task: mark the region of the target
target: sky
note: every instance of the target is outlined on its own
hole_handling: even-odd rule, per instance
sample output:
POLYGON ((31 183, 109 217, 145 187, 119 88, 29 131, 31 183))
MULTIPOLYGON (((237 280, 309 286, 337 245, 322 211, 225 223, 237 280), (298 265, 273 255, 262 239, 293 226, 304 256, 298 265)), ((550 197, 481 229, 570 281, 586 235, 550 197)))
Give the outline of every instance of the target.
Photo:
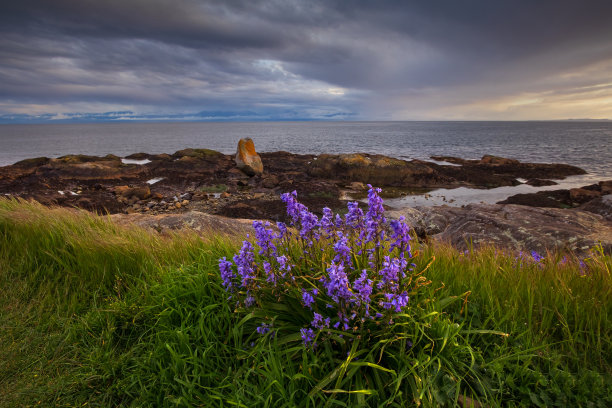
POLYGON ((485 0, 393 1, 328 0, 214 1, 178 0, 17 0, 0 2, 0 123, 95 121, 175 120, 552 120, 585 118, 612 119, 612 1, 485 0))

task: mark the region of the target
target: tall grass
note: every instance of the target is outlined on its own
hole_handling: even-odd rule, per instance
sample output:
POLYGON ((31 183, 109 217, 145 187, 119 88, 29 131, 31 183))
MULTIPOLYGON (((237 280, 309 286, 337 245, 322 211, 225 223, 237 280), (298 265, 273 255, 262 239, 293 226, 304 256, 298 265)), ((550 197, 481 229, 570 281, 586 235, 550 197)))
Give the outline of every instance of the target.
POLYGON ((409 336, 417 346, 411 352, 390 354, 387 360, 379 360, 380 348, 372 359, 365 353, 348 358, 325 346, 315 354, 304 349, 297 338, 288 339, 308 318, 300 316, 301 305, 267 303, 267 307, 251 312, 235 310, 218 277, 217 260, 238 250, 236 240, 203 240, 194 235, 184 234, 164 237, 136 228, 121 228, 105 218, 74 210, 50 209, 34 203, 0 200, 0 373, 0 407, 25 406, 340 406, 415 405, 415 391, 422 406, 470 404, 468 397, 452 394, 457 376, 471 372, 479 380, 468 395, 493 406, 612 406, 612 300, 611 257, 595 250, 583 269, 575 259, 562 264, 561 255, 550 254, 540 263, 515 260, 515 254, 503 254, 493 248, 463 253, 441 245, 418 247, 417 269, 435 257, 427 272, 433 301, 412 317, 416 322, 397 328, 397 338, 409 336), (262 337, 254 331, 262 318, 274 319, 286 331, 262 337), (425 348, 426 342, 441 345, 446 341, 451 346, 441 351, 425 348), (393 372, 366 365, 372 361, 393 372), (359 383, 366 377, 380 385, 359 383), (349 375, 362 369, 367 376, 349 375), (489 390, 479 394, 478 386, 489 390))

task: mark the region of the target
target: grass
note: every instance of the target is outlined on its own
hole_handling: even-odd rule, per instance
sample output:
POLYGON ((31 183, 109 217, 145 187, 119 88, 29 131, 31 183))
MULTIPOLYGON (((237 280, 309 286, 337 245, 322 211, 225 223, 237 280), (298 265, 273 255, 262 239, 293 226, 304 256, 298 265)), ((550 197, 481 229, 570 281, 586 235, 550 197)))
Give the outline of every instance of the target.
POLYGON ((216 184, 218 185, 202 186, 200 189, 200 191, 208 193, 221 193, 226 192, 228 188, 227 185, 223 184, 216 184))
POLYGON ((418 269, 435 257, 426 274, 432 282, 421 306, 395 336, 413 338, 414 348, 404 353, 393 353, 383 360, 349 347, 341 359, 333 347, 324 347, 315 353, 304 350, 299 341, 299 327, 308 320, 299 314, 300 305, 268 302, 266 308, 249 313, 234 309, 219 281, 217 258, 232 255, 239 247, 239 240, 212 238, 203 240, 194 235, 159 236, 136 228, 119 227, 107 219, 76 210, 46 208, 38 204, 11 200, 0 200, 0 284, 0 407, 45 406, 344 406, 368 405, 415 406, 415 394, 424 407, 470 400, 456 393, 455 383, 460 376, 477 378, 467 396, 493 406, 612 406, 612 285, 610 256, 594 250, 583 271, 574 260, 561 264, 561 255, 549 254, 542 263, 521 262, 492 248, 462 254, 443 245, 422 246, 416 259, 418 269), (285 332, 262 338, 253 331, 261 318, 272 318, 285 332), (369 377, 373 384, 359 383, 369 377))

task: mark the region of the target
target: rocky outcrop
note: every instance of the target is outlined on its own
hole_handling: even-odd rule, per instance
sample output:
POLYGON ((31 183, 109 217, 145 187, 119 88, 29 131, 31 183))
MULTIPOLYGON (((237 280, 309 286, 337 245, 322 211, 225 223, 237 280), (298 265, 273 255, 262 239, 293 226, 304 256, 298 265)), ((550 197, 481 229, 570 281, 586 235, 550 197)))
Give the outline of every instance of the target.
MULTIPOLYGON (((56 159, 42 158, 30 159, 0 169, 0 195, 31 199, 47 204, 84 208, 101 213, 133 212, 151 214, 183 213, 197 211, 237 218, 260 218, 278 220, 284 219, 284 206, 279 197, 281 193, 297 191, 299 199, 313 211, 319 214, 325 205, 335 210, 345 208, 344 199, 364 197, 367 183, 383 188, 383 198, 396 197, 408 193, 419 194, 435 188, 471 187, 478 188, 518 184, 516 177, 521 177, 527 171, 542 170, 542 178, 583 171, 570 166, 517 163, 511 159, 488 157, 476 161, 446 158, 459 164, 451 166, 416 160, 406 161, 380 155, 358 154, 334 155, 299 155, 281 151, 257 154, 266 173, 249 175, 236 167, 235 157, 212 150, 190 148, 167 154, 135 153, 123 159, 112 155, 101 157, 81 155, 68 155, 56 159)), ((252 143, 243 140, 242 145, 245 151, 254 150, 252 143)))
POLYGON ((230 218, 194 211, 190 211, 185 213, 177 214, 152 215, 142 214, 115 214, 110 217, 115 222, 122 225, 136 225, 143 228, 152 229, 161 233, 167 233, 186 230, 195 232, 203 236, 218 236, 219 234, 233 236, 246 236, 247 233, 252 232, 252 220, 230 218))
POLYGON ((427 163, 415 160, 409 162, 381 155, 357 154, 330 155, 326 154, 319 155, 316 159, 311 162, 307 170, 308 174, 314 177, 339 179, 343 181, 368 183, 379 186, 399 186, 410 185, 417 186, 450 183, 452 179, 444 177, 427 163))
POLYGON ((569 250, 579 253, 584 253, 600 242, 608 253, 612 250, 612 223, 601 216, 586 211, 530 207, 517 205, 500 205, 472 204, 464 207, 447 207, 411 208, 388 212, 387 216, 394 219, 404 215, 408 223, 422 237, 428 236, 441 241, 447 242, 460 250, 492 244, 499 248, 504 248, 515 251, 529 251, 533 250, 543 253, 547 250, 569 250))
POLYGON ((607 194, 602 196, 588 202, 577 208, 583 211, 586 211, 600 215, 605 219, 612 222, 612 194, 607 194))
POLYGON ((238 145, 235 160, 237 167, 249 176, 259 175, 263 174, 263 164, 260 157, 257 153, 252 139, 250 138, 240 139, 238 145))
POLYGON ((524 194, 518 194, 511 196, 504 200, 497 203, 499 204, 515 204, 539 207, 562 208, 574 208, 582 205, 608 194, 612 194, 612 179, 594 184, 578 188, 542 191, 524 194))
POLYGON ((435 168, 444 175, 453 178, 458 182, 462 182, 476 186, 491 188, 503 186, 511 186, 520 184, 518 178, 526 179, 528 184, 535 185, 553 185, 552 179, 563 179, 569 176, 585 174, 584 170, 574 166, 563 164, 531 163, 523 163, 513 159, 509 159, 495 156, 485 155, 479 160, 467 160, 459 158, 446 156, 430 156, 434 160, 447 162, 455 164, 455 166, 440 166, 435 168))

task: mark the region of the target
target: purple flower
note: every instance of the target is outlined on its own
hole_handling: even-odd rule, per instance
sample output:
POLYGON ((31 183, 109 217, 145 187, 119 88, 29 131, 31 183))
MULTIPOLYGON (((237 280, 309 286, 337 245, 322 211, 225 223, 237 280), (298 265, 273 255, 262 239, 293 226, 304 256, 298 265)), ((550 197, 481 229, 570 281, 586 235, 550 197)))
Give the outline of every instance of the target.
POLYGON ((373 281, 370 279, 368 279, 368 275, 366 270, 363 270, 361 274, 359 279, 355 280, 353 287, 354 291, 356 294, 359 301, 363 304, 370 304, 370 296, 372 292, 373 288, 373 281))
POLYGON ((342 264, 349 266, 352 264, 351 257, 351 249, 348 245, 348 241, 347 237, 343 235, 342 231, 338 231, 337 235, 339 239, 334 245, 334 250, 336 254, 334 261, 335 263, 342 264))
POLYGON ((363 211, 359 207, 359 202, 349 202, 347 205, 348 211, 345 217, 347 227, 351 227, 355 229, 359 229, 362 225, 363 219, 363 211))
POLYGON ((409 229, 408 225, 404 222, 405 218, 402 216, 397 220, 393 220, 389 223, 392 230, 392 233, 390 237, 393 241, 390 246, 389 252, 392 252, 394 248, 399 248, 399 254, 403 257, 405 252, 408 252, 407 256, 408 258, 412 257, 410 250, 410 240, 409 229))
POLYGON ((314 331, 310 328, 304 328, 300 329, 302 341, 303 341, 304 346, 308 347, 312 345, 313 346, 315 346, 314 342, 315 336, 316 338, 314 331))
POLYGON ((335 219, 335 227, 338 229, 342 229, 344 226, 344 222, 339 214, 336 214, 335 219))
POLYGON ((334 224, 333 213, 330 208, 326 207, 324 208, 323 209, 323 215, 321 219, 320 225, 323 230, 326 234, 328 238, 330 237, 335 226, 334 224))
POLYGON ((241 249, 239 253, 233 257, 234 262, 237 267, 238 274, 241 278, 241 283, 242 287, 247 287, 251 281, 255 279, 255 272, 253 268, 254 262, 253 246, 249 241, 245 240, 241 249))
POLYGON ((382 230, 382 226, 386 221, 383 215, 384 213, 383 201, 379 194, 382 190, 379 188, 374 188, 368 184, 369 189, 368 194, 368 203, 369 207, 365 217, 365 224, 366 228, 362 232, 362 239, 365 238, 365 242, 374 242, 377 247, 381 245, 381 242, 384 238, 384 233, 382 230))
POLYGON ((381 301, 380 304, 383 308, 389 310, 393 309, 397 313, 401 312, 401 309, 407 306, 409 299, 409 297, 406 292, 404 292, 398 295, 390 293, 385 293, 384 295, 385 301, 381 301))
POLYGON ((269 228, 265 228, 270 226, 269 222, 263 223, 260 221, 253 221, 253 227, 255 230, 255 235, 257 243, 261 249, 260 248, 259 255, 269 254, 276 255, 277 249, 273 242, 276 236, 273 230, 269 228))
POLYGON ((308 211, 307 207, 297 201, 297 192, 293 191, 292 193, 286 193, 281 195, 281 200, 286 203, 287 213, 291 218, 294 225, 300 224, 301 228, 300 232, 300 236, 305 239, 309 240, 313 238, 318 240, 318 236, 310 236, 315 228, 319 225, 317 216, 308 211))
POLYGON ((531 255, 534 261, 537 262, 541 262, 544 258, 544 257, 540 255, 534 250, 532 252, 531 250, 531 255))
POLYGON ((257 333, 261 335, 263 335, 269 332, 271 327, 271 325, 264 323, 261 324, 261 325, 256 328, 257 333))
POLYGON ((295 225, 299 220, 299 213, 302 205, 298 203, 296 199, 297 195, 297 191, 294 191, 290 193, 285 193, 281 195, 281 199, 286 205, 286 210, 292 221, 295 225))
POLYGON ((343 265, 332 262, 331 266, 327 270, 328 274, 328 278, 322 278, 323 285, 327 290, 327 295, 331 297, 335 302, 339 302, 341 298, 348 301, 351 297, 351 293, 349 289, 349 282, 343 265))
POLYGON ((404 271, 407 265, 407 260, 403 258, 395 258, 391 259, 389 256, 385 256, 383 263, 383 268, 379 272, 381 278, 377 286, 379 289, 386 288, 393 292, 397 291, 400 277, 404 278, 404 271))
POLYGON ((287 227, 285 223, 281 222, 277 222, 277 226, 279 230, 279 232, 276 237, 277 239, 282 240, 287 234, 287 227))
POLYGON ((273 284, 276 284, 276 276, 272 267, 270 263, 264 260, 263 264, 263 268, 267 276, 267 282, 269 282, 273 284))
MULTIPOLYGON (((310 292, 305 290, 302 290, 302 299, 304 306, 309 308, 312 309, 311 305, 315 302, 314 298, 313 293, 310 292)), ((315 296, 317 292, 315 288, 314 293, 315 296)))
POLYGON ((233 286, 233 282, 232 282, 235 277, 232 266, 231 262, 226 260, 226 257, 222 257, 224 258, 219 259, 219 265, 220 275, 222 279, 223 285, 228 292, 233 286))
POLYGON ((330 318, 328 317, 324 319, 323 318, 320 314, 315 312, 313 321, 311 323, 312 327, 321 330, 325 328, 329 328, 330 324, 330 318))
POLYGON ((246 308, 253 306, 255 304, 256 300, 251 294, 250 295, 248 292, 244 302, 246 308))
POLYGON ((288 259, 285 255, 283 255, 276 258, 276 259, 279 265, 279 271, 282 271, 281 276, 285 278, 286 272, 290 272, 292 267, 291 266, 288 259))

